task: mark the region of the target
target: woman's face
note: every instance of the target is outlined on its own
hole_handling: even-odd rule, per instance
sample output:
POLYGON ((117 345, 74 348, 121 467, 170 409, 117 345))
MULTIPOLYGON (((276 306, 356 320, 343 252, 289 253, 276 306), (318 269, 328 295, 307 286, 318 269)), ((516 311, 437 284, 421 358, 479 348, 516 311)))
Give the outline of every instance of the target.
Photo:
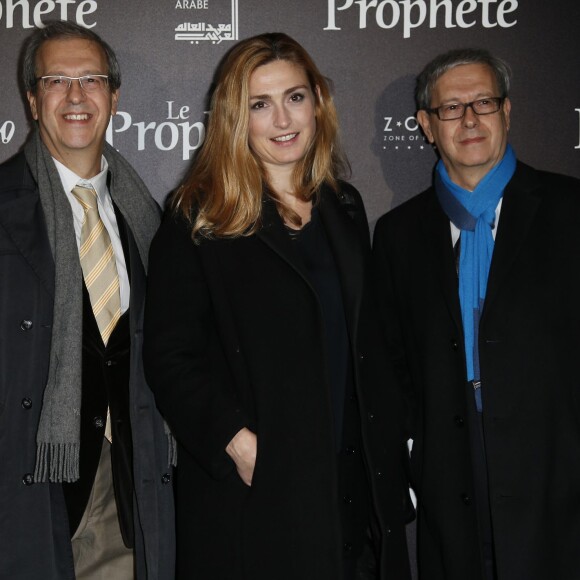
POLYGON ((304 70, 300 67, 288 61, 278 60, 259 67, 251 74, 249 85, 250 100, 249 135, 249 145, 253 152, 263 163, 270 177, 283 173, 288 174, 303 157, 315 134, 316 129, 315 106, 315 97, 304 70))

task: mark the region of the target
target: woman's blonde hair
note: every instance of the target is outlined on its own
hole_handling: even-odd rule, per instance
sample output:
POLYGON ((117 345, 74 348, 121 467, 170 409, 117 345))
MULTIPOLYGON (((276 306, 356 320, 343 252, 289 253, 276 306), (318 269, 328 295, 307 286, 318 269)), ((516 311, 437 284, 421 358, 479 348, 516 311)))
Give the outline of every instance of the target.
POLYGON ((173 201, 173 208, 181 211, 192 224, 192 237, 234 237, 252 234, 259 228, 264 190, 274 199, 283 218, 300 226, 300 217, 278 199, 268 184, 267 172, 248 144, 250 104, 249 84, 252 73, 259 67, 277 60, 291 62, 305 71, 315 100, 316 130, 313 139, 301 161, 296 164, 293 177, 295 194, 305 200, 310 200, 324 181, 336 190, 336 179, 349 169, 339 143, 337 115, 328 83, 303 47, 284 33, 269 33, 256 36, 240 42, 228 53, 219 70, 211 104, 211 109, 205 140, 189 174, 176 192, 173 201))

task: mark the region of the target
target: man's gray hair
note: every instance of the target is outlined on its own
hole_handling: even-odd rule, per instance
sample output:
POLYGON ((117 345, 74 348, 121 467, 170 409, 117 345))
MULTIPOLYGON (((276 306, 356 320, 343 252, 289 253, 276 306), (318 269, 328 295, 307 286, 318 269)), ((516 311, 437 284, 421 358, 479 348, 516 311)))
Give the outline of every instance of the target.
POLYGON ((466 48, 453 50, 438 56, 428 63, 418 77, 416 82, 415 97, 418 110, 426 109, 431 107, 431 98, 434 87, 439 78, 448 71, 460 65, 481 64, 489 66, 495 75, 499 92, 499 97, 509 97, 511 70, 506 62, 494 56, 485 49, 466 48))
POLYGON ((24 46, 22 61, 22 80, 26 91, 33 91, 37 83, 36 60, 38 52, 44 42, 52 40, 83 39, 97 43, 103 50, 106 56, 108 67, 109 87, 112 92, 121 86, 121 75, 118 61, 113 49, 94 32, 75 23, 66 21, 49 21, 44 28, 38 28, 28 38, 24 46))

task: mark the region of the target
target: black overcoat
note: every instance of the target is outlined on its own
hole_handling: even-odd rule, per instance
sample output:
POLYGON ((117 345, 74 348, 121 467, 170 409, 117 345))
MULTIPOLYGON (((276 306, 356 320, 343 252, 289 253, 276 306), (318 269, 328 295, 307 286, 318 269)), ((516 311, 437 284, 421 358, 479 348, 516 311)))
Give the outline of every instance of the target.
MULTIPOLYGON (((36 454, 36 435, 48 372, 55 282, 54 265, 38 190, 24 158, 21 153, 0 166, 0 578, 22 579, 67 580, 74 578, 69 522, 61 484, 33 482, 36 454)), ((130 260, 131 291, 130 312, 131 352, 129 390, 132 438, 135 443, 133 458, 134 490, 134 518, 137 580, 171 580, 174 575, 174 537, 173 496, 170 484, 165 483, 169 473, 167 443, 162 419, 156 408, 153 395, 145 382, 141 355, 145 275, 136 244, 127 225, 130 260)), ((115 178, 112 174, 112 191, 115 178)))
MULTIPOLYGON (((483 417, 493 532, 499 580, 579 580, 580 574, 580 380, 578 370, 580 352, 580 182, 574 179, 538 171, 519 162, 515 174, 505 189, 479 332, 479 346, 484 408, 483 417)), ((411 461, 413 485, 419 497, 418 545, 421 580, 482 580, 482 568, 468 425, 468 407, 473 397, 467 389, 461 316, 449 222, 431 188, 380 219, 375 232, 375 269, 381 289, 382 314, 394 348, 399 352, 401 373, 405 376, 410 407, 409 434, 414 440, 411 461)))
MULTIPOLYGON (((211 580, 339 580, 342 572, 333 421, 324 350, 320 306, 272 200, 264 200, 262 228, 254 235, 233 239, 203 240, 195 246, 185 220, 168 213, 151 247, 145 340, 146 373, 161 409, 180 443, 177 487, 178 577, 211 580), (258 451, 252 487, 245 487, 224 447, 244 425, 257 433, 258 451)), ((393 375, 383 353, 367 276, 370 257, 367 221, 358 191, 344 183, 340 195, 324 187, 318 207, 339 272, 352 351, 365 454, 377 520, 375 533, 381 557, 382 577, 394 580, 409 578, 404 523, 408 486, 402 472, 400 415, 393 375)))

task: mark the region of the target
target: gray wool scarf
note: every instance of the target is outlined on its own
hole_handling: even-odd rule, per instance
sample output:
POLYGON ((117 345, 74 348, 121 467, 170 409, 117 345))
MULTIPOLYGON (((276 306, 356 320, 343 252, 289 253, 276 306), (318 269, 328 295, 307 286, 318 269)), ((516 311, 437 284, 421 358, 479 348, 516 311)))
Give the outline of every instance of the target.
MULTIPOLYGON (((82 273, 74 229, 72 211, 52 157, 36 129, 25 146, 24 151, 30 169, 36 181, 45 217, 49 241, 55 264, 55 281, 52 334, 49 370, 37 434, 37 453, 34 479, 38 482, 71 482, 79 479, 80 422, 82 367, 82 273)), ((147 266, 149 245, 159 225, 159 209, 145 185, 131 166, 114 148, 105 143, 104 153, 111 173, 110 194, 135 237, 142 263, 147 266)))

